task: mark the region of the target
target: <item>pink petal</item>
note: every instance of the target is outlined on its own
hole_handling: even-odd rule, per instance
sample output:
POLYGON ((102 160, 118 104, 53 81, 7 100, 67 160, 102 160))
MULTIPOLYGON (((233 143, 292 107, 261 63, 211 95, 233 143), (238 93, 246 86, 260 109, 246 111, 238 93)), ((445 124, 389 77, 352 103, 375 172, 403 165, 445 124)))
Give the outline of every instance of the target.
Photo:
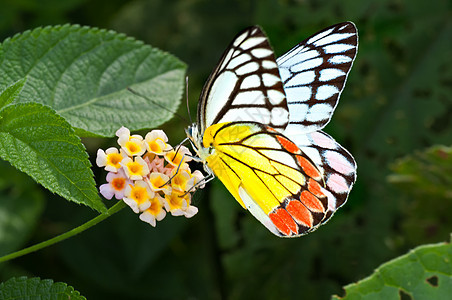
POLYGON ((111 200, 113 196, 115 193, 114 189, 113 189, 109 183, 105 183, 107 184, 104 184, 99 187, 99 191, 103 196, 105 198, 111 200))

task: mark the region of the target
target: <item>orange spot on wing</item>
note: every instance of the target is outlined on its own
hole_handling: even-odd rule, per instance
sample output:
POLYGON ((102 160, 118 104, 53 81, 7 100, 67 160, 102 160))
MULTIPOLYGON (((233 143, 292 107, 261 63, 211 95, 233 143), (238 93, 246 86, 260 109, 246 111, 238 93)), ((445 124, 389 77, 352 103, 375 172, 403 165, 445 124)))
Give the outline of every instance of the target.
POLYGON ((300 223, 301 223, 308 227, 312 227, 313 219, 311 214, 309 211, 300 201, 296 200, 292 200, 287 203, 286 209, 293 218, 300 223))
POLYGON ((314 196, 314 195, 307 191, 302 191, 300 197, 300 201, 310 210, 316 212, 321 212, 323 213, 325 211, 323 206, 319 199, 314 196))
POLYGON ((279 136, 276 136, 279 142, 282 146, 285 149, 291 153, 299 153, 299 148, 292 142, 288 140, 288 139, 278 135, 279 136))
POLYGON ((287 236, 291 235, 292 232, 297 233, 297 225, 288 212, 284 209, 282 208, 278 208, 280 209, 277 209, 273 212, 269 214, 269 217, 273 223, 277 228, 280 232, 287 236))
POLYGON ((312 178, 320 178, 321 176, 321 175, 314 165, 306 159, 300 155, 297 155, 297 159, 299 164, 305 173, 307 175, 312 178))
POLYGON ((325 197, 325 196, 322 191, 321 188, 320 184, 311 178, 308 181, 308 188, 311 193, 318 197, 325 197))

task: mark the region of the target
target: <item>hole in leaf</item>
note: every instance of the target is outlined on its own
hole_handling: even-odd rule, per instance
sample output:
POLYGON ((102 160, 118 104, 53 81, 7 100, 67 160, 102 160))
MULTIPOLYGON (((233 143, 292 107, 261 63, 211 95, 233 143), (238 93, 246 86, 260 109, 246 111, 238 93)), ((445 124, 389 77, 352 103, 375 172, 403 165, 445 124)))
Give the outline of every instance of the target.
POLYGON ((433 276, 432 276, 426 279, 427 283, 428 283, 432 286, 434 287, 438 287, 438 282, 439 280, 437 276, 435 275, 433 276))
POLYGON ((413 297, 411 295, 400 289, 399 290, 399 299, 402 300, 413 300, 413 297))

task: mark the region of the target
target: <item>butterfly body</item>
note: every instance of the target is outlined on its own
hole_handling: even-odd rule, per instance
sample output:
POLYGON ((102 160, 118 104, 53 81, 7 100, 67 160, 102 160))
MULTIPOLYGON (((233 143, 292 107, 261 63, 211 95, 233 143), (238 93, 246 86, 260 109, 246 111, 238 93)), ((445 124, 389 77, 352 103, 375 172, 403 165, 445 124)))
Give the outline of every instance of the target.
POLYGON ((343 23, 325 29, 317 40, 312 37, 301 43, 282 57, 276 60, 266 37, 258 27, 248 28, 236 37, 223 55, 222 59, 205 84, 198 108, 198 122, 187 129, 187 134, 206 170, 218 177, 238 202, 274 234, 281 237, 294 237, 309 233, 328 220, 335 211, 345 202, 356 176, 356 165, 351 155, 324 132, 320 130, 328 121, 335 107, 355 54, 357 44, 355 26, 351 23, 343 23), (334 49, 321 39, 329 38, 334 41, 353 38, 353 31, 355 39, 350 42, 356 47, 339 46, 334 49), (339 55, 333 55, 336 50, 342 51, 339 55))

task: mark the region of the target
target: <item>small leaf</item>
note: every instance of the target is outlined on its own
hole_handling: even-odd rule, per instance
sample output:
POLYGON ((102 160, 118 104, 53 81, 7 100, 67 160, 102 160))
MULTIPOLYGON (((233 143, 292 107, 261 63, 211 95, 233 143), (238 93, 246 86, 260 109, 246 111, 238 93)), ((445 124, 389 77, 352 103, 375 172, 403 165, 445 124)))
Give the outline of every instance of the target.
POLYGON ((437 244, 425 245, 415 248, 408 253, 384 264, 377 268, 371 276, 358 282, 345 287, 346 295, 343 297, 333 296, 333 299, 344 299, 348 300, 353 299, 449 299, 452 294, 452 245, 449 243, 439 243, 437 244))
POLYGON ((0 157, 8 161, 15 167, 31 176, 35 180, 51 191, 69 200, 86 205, 98 211, 105 211, 105 207, 98 195, 87 154, 80 140, 75 134, 70 125, 50 108, 36 103, 23 103, 9 106, 0 111, 0 157))
POLYGON ((85 300, 87 299, 83 296, 71 286, 69 286, 65 283, 61 282, 55 282, 49 279, 43 280, 37 277, 30 278, 24 277, 18 277, 16 278, 12 278, 0 284, 0 299, 50 299, 61 300, 65 299, 76 300, 85 300))
POLYGON ((9 86, 3 91, 0 94, 0 108, 4 107, 10 103, 18 96, 22 89, 25 83, 26 79, 22 78, 17 81, 9 86))
POLYGON ((51 27, 39 28, 32 31, 27 31, 3 42, 0 46, 0 89, 9 84, 26 76, 27 82, 17 100, 19 102, 37 102, 51 107, 68 121, 80 135, 114 136, 116 130, 122 126, 126 126, 132 131, 145 128, 157 127, 171 118, 179 105, 184 85, 185 64, 173 56, 118 33, 94 28, 67 25, 51 27), (131 87, 149 99, 137 96, 125 89, 131 87))

